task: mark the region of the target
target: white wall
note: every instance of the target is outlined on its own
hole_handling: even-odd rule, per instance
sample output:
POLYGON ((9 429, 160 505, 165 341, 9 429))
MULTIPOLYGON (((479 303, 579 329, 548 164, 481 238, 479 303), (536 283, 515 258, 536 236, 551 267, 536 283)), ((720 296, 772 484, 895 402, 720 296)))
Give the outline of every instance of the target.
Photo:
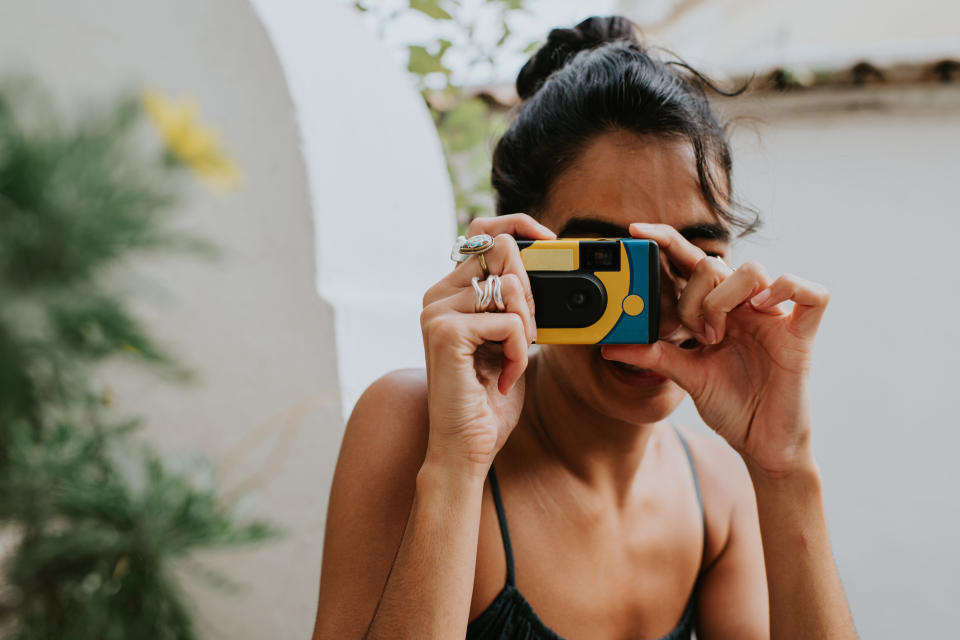
POLYGON ((170 351, 197 374, 194 383, 184 386, 167 383, 117 365, 107 371, 121 414, 146 416, 145 435, 175 457, 200 450, 218 463, 220 487, 245 492, 250 514, 266 517, 286 530, 283 539, 257 549, 203 555, 202 559, 245 587, 238 595, 225 594, 188 580, 202 638, 308 638, 315 614, 327 496, 342 433, 344 416, 366 384, 389 369, 423 363, 418 321, 423 290, 451 267, 446 255, 455 235, 452 199, 436 135, 420 98, 352 11, 337 3, 300 0, 257 1, 255 10, 244 0, 95 0, 0 2, 0 73, 29 73, 53 90, 68 112, 81 101, 109 100, 119 91, 153 86, 174 96, 193 96, 248 176, 244 189, 222 198, 188 187, 176 225, 211 240, 224 254, 215 262, 179 257, 143 258, 117 276, 132 291, 135 309, 170 351))
MULTIPOLYGON (((735 181, 741 194, 761 209, 768 224, 755 240, 743 240, 733 253, 737 263, 753 258, 767 266, 772 276, 791 272, 826 285, 833 295, 817 341, 812 382, 815 451, 824 476, 829 523, 835 554, 859 630, 863 638, 955 637, 960 626, 960 549, 959 465, 960 429, 956 399, 960 376, 960 347, 953 331, 960 313, 960 271, 957 256, 960 233, 960 88, 839 94, 743 104, 736 111, 761 117, 767 124, 741 125, 734 136, 735 181)), ((689 401, 678 416, 684 422, 700 424, 689 401)))

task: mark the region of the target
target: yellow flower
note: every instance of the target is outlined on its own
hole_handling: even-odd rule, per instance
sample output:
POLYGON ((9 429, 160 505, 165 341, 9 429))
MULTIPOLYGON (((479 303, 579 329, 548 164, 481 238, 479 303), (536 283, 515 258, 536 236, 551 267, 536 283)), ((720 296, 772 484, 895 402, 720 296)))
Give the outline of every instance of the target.
POLYGON ((243 181, 242 173, 232 159, 225 154, 215 131, 199 122, 197 105, 194 100, 185 99, 178 101, 172 100, 155 91, 145 91, 142 96, 142 102, 146 112, 158 130, 171 155, 192 169, 200 179, 217 190, 225 190, 235 188, 243 181))

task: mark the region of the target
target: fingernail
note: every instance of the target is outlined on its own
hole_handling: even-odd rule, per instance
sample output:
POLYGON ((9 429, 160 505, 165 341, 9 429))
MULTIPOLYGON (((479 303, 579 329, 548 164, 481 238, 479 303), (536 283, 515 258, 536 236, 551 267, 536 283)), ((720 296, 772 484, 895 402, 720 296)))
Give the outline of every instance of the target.
POLYGON ((537 223, 538 228, 543 232, 554 236, 556 235, 553 231, 544 225, 539 223, 537 223))
POLYGON ((750 300, 751 304, 755 306, 759 306, 763 304, 770 296, 772 291, 768 288, 762 291, 756 295, 750 300))
POLYGON ((705 331, 706 335, 705 336, 709 344, 715 344, 717 335, 716 332, 713 328, 709 323, 705 323, 705 331))

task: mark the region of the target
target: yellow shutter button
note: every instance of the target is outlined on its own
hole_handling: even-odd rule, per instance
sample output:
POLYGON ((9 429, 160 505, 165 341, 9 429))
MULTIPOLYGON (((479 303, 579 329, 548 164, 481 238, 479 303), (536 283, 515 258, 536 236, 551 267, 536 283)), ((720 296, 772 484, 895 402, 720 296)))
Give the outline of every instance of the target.
POLYGON ((622 308, 627 315, 634 316, 641 314, 645 306, 643 298, 636 294, 632 294, 623 299, 622 308))

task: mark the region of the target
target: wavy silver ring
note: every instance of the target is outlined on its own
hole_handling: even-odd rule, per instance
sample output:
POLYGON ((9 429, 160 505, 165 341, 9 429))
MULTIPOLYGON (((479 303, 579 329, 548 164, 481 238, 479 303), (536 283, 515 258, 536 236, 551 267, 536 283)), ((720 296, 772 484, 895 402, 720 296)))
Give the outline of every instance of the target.
POLYGON ((492 290, 490 280, 485 280, 482 287, 480 286, 479 277, 473 276, 471 281, 476 297, 474 312, 479 313, 485 311, 492 297, 492 290))
POLYGON ((498 311, 505 311, 505 306, 502 294, 502 281, 500 276, 494 275, 487 280, 493 281, 493 289, 492 294, 493 300, 498 311))
POLYGON ((493 302, 497 311, 505 311, 505 304, 502 295, 502 280, 498 275, 492 275, 481 283, 478 276, 473 277, 471 281, 476 297, 474 310, 476 313, 485 312, 491 301, 493 302))

